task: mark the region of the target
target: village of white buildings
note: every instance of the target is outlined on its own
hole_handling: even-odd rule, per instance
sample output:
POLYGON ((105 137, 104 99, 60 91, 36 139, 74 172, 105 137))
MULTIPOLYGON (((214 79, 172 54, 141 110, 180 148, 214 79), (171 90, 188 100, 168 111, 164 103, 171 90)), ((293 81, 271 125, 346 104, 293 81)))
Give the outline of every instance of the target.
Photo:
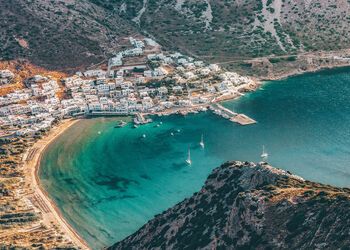
MULTIPOLYGON (((21 135, 31 135, 43 130, 48 130, 54 122, 66 118, 86 116, 105 115, 168 114, 176 112, 184 113, 196 110, 202 110, 213 103, 238 96, 245 92, 256 88, 256 84, 252 79, 238 75, 237 73, 224 71, 216 64, 208 64, 178 53, 172 53, 163 51, 160 45, 148 38, 130 38, 128 40, 129 48, 115 54, 105 65, 81 72, 77 72, 72 76, 64 78, 60 83, 48 76, 37 75, 25 80, 25 88, 11 92, 4 96, 0 96, 0 125, 4 134, 21 135), (56 94, 64 88, 64 97, 60 97, 56 94)), ((15 77, 15 73, 8 70, 0 70, 0 87, 11 84, 11 80, 15 77)))

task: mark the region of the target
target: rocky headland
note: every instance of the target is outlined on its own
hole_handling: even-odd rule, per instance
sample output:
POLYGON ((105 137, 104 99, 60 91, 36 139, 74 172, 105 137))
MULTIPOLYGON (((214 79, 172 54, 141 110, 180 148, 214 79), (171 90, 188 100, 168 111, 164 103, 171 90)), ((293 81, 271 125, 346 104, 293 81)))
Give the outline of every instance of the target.
POLYGON ((201 190, 170 209, 156 216, 132 235, 110 247, 109 249, 344 249, 350 245, 350 188, 338 188, 305 180, 287 171, 274 168, 265 163, 256 164, 247 162, 227 162, 212 172, 201 190))

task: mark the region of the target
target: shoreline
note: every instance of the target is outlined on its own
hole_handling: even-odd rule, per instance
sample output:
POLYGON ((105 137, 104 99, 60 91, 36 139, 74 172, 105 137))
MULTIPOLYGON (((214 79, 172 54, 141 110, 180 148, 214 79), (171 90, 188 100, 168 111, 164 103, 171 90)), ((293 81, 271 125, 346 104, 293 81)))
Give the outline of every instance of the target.
MULTIPOLYGON (((27 150, 23 157, 23 165, 26 172, 26 182, 31 192, 26 198, 29 200, 34 197, 38 204, 31 203, 42 215, 41 223, 45 225, 48 228, 52 228, 57 233, 64 232, 60 234, 64 236, 74 245, 78 247, 78 249, 91 249, 87 243, 71 225, 66 220, 55 202, 50 197, 48 193, 42 185, 41 185, 39 176, 40 164, 43 155, 49 145, 53 142, 70 127, 82 119, 88 119, 84 117, 85 118, 70 118, 61 120, 59 124, 49 130, 47 134, 37 141, 30 147, 27 150)), ((162 112, 158 112, 151 115, 170 115, 178 113, 188 114, 198 112, 202 108, 207 105, 197 105, 194 107, 186 107, 180 108, 174 112, 174 111, 167 110, 162 112)), ((238 99, 243 95, 230 95, 214 102, 214 103, 219 102, 238 99)), ((259 82, 254 82, 253 87, 251 85, 248 92, 256 91, 261 85, 259 82)))
POLYGON ((42 214, 42 224, 49 228, 57 227, 54 231, 61 231, 65 237, 66 237, 76 246, 81 249, 90 249, 88 245, 85 241, 73 228, 65 219, 54 201, 50 198, 48 194, 41 184, 38 173, 40 168, 40 162, 43 155, 48 146, 64 132, 79 121, 78 119, 70 119, 61 121, 59 125, 51 129, 47 135, 35 142, 33 146, 28 149, 27 153, 34 149, 33 157, 28 161, 24 158, 24 167, 27 171, 26 176, 28 182, 33 192, 29 195, 39 201, 37 205, 33 204, 42 214))
POLYGON ((340 64, 328 65, 320 66, 313 68, 308 69, 306 70, 296 69, 292 71, 288 72, 278 75, 267 77, 256 77, 255 80, 262 83, 268 81, 273 81, 284 80, 290 77, 293 77, 302 75, 307 74, 311 74, 324 71, 327 70, 332 70, 344 68, 350 68, 350 63, 343 63, 345 64, 340 64))
MULTIPOLYGON (((42 205, 38 205, 32 204, 42 213, 42 223, 49 228, 53 228, 53 224, 58 227, 54 229, 57 232, 63 232, 63 235, 69 239, 72 243, 80 249, 90 249, 86 241, 74 229, 66 220, 63 216, 62 213, 55 203, 49 196, 49 195, 40 182, 39 174, 40 166, 40 162, 44 153, 49 145, 69 128, 81 119, 65 119, 60 121, 59 125, 52 128, 45 136, 34 143, 35 144, 28 149, 23 158, 24 167, 28 170, 25 176, 30 175, 27 181, 32 189, 30 196, 38 197, 44 204, 47 211, 43 211, 42 205), (29 154, 31 150, 35 151, 32 157, 28 162, 26 158, 29 154)), ((259 79, 255 82, 254 87, 247 92, 253 92, 259 89, 260 86, 264 85, 264 81, 273 81, 304 74, 313 73, 324 70, 346 67, 349 67, 350 65, 340 65, 332 67, 323 67, 308 71, 296 72, 272 79, 267 80, 259 79)), ((239 99, 242 95, 234 95, 219 101, 217 102, 239 99)), ((193 108, 185 107, 187 108, 181 108, 176 112, 180 112, 182 111, 190 113, 193 108)), ((167 111, 151 115, 170 115, 175 113, 167 111)), ((197 105, 200 107, 203 105, 197 105)))

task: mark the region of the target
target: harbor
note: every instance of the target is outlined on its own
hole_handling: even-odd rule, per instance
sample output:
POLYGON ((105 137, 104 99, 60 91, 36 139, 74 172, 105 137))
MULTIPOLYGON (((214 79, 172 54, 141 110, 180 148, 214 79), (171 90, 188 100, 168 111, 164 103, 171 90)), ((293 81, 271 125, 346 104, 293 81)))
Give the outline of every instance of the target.
MULTIPOLYGON (((234 101, 225 102, 220 105, 234 111, 230 118, 243 113, 257 121, 256 125, 242 126, 220 117, 211 110, 193 115, 184 116, 178 113, 174 115, 166 115, 168 111, 178 111, 179 109, 164 110, 164 116, 158 116, 161 112, 146 114, 153 119, 153 124, 148 124, 134 129, 130 124, 120 129, 114 128, 118 123, 117 117, 82 119, 78 125, 68 130, 49 147, 44 156, 41 166, 40 180, 45 188, 57 203, 63 214, 88 243, 96 250, 123 239, 136 231, 156 215, 176 204, 200 189, 213 168, 231 159, 254 161, 267 161, 309 179, 339 186, 349 186, 348 168, 344 168, 349 159, 347 151, 350 144, 349 136, 339 131, 347 131, 350 108, 343 93, 349 93, 350 88, 345 88, 349 73, 335 71, 335 74, 324 74, 324 81, 316 75, 301 76, 274 83, 265 84, 263 89, 234 101), (325 100, 323 93, 328 92, 337 99, 325 100), (329 125, 329 114, 337 126, 329 125), (321 93, 312 86, 316 84, 322 89, 321 93), (329 146, 341 149, 328 152, 329 146), (316 127, 311 121, 316 119, 320 124, 316 127), (299 165, 292 161, 291 157, 299 159, 299 165), (100 220, 101 213, 105 216, 105 220, 100 220), (345 106, 346 112, 341 111, 345 106)), ((218 105, 212 103, 204 107, 218 105)))
POLYGON ((128 113, 130 114, 110 111, 112 112, 93 112, 87 115, 87 117, 106 116, 125 116, 134 115, 133 122, 136 126, 147 124, 152 122, 152 120, 146 116, 151 115, 166 116, 174 114, 179 114, 185 116, 189 114, 195 114, 200 112, 204 112, 208 110, 208 107, 212 111, 217 115, 229 120, 235 123, 237 123, 243 126, 255 124, 258 122, 245 114, 240 114, 226 108, 218 103, 214 103, 209 106, 197 106, 185 108, 174 108, 166 110, 161 112, 153 113, 146 113, 136 112, 132 114, 128 113))
MULTIPOLYGON (((200 112, 205 112, 209 109, 215 114, 231 121, 232 122, 237 123, 243 126, 255 124, 257 123, 257 121, 248 116, 244 114, 237 113, 229 109, 218 103, 214 103, 209 106, 198 106, 187 108, 170 109, 156 114, 159 116, 166 116, 170 115, 175 114, 186 116, 190 114, 196 114, 200 112)), ((155 114, 136 113, 133 121, 135 126, 146 124, 152 122, 152 119, 148 118, 147 119, 147 115, 153 115, 155 114)))

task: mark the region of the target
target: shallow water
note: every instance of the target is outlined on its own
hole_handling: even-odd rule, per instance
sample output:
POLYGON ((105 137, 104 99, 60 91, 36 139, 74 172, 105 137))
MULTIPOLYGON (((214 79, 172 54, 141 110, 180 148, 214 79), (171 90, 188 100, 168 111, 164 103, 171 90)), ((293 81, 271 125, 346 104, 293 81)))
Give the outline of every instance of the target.
POLYGON ((224 103, 226 107, 246 114, 257 120, 258 124, 243 127, 221 118, 209 112, 186 116, 154 117, 154 123, 133 129, 131 125, 121 128, 115 128, 117 118, 100 118, 81 121, 68 130, 49 147, 41 162, 40 176, 42 183, 50 195, 57 203, 66 218, 85 240, 95 249, 110 245, 124 238, 134 232, 155 215, 174 205, 200 189, 211 170, 228 160, 259 161, 263 144, 270 155, 268 162, 274 166, 283 168, 308 179, 338 186, 350 186, 350 101, 350 69, 337 69, 313 74, 308 74, 266 84, 258 91, 248 94, 239 100, 224 103), (192 167, 186 166, 187 146, 191 146, 192 167), (205 149, 199 148, 200 134, 204 135, 205 149), (155 126, 160 121, 164 122, 160 127, 155 126), (144 133, 147 138, 141 138, 144 133))

